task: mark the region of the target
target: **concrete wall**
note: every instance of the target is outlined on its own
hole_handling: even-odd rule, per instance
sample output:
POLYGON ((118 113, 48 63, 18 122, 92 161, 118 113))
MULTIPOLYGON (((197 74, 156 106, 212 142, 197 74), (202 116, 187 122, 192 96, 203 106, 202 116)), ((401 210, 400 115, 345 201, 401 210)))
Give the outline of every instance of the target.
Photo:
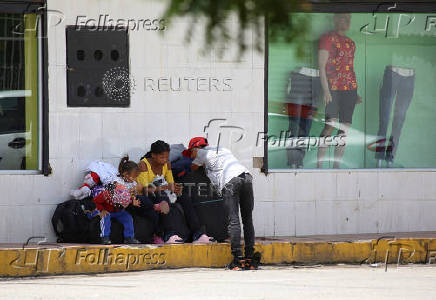
MULTIPOLYGON (((170 143, 186 143, 191 136, 205 135, 204 128, 212 118, 226 119, 214 123, 207 129, 211 143, 216 139, 220 124, 241 127, 232 132, 223 129, 223 145, 231 148, 235 154, 254 174, 255 203, 254 220, 257 236, 273 236, 436 230, 436 220, 432 217, 436 204, 436 172, 400 171, 308 171, 271 173, 267 177, 252 167, 252 156, 263 156, 262 145, 256 146, 256 134, 263 131, 264 56, 251 49, 238 61, 234 45, 230 44, 223 46, 228 50, 222 59, 218 54, 221 49, 212 49, 201 56, 199 51, 203 45, 202 24, 196 24, 191 45, 184 44, 184 31, 191 25, 188 19, 178 19, 167 28, 163 37, 155 31, 139 30, 129 32, 130 46, 130 68, 137 85, 129 108, 66 108, 66 55, 65 26, 75 24, 78 14, 97 19, 102 14, 109 14, 111 18, 140 19, 160 17, 164 4, 159 1, 137 0, 120 1, 110 0, 64 1, 48 0, 48 9, 62 11, 66 17, 61 24, 49 27, 48 37, 49 49, 50 142, 50 163, 54 173, 48 177, 37 175, 0 175, 0 242, 23 242, 30 236, 43 235, 54 241, 50 220, 56 204, 68 199, 69 191, 80 184, 84 168, 91 160, 100 159, 117 164, 121 155, 127 153, 136 161, 154 140, 162 139, 170 143), (156 79, 160 77, 230 78, 232 91, 189 91, 169 92, 144 90, 144 77, 156 79), (241 141, 233 142, 242 131, 245 135, 241 141)), ((250 34, 248 43, 254 38, 250 34)))

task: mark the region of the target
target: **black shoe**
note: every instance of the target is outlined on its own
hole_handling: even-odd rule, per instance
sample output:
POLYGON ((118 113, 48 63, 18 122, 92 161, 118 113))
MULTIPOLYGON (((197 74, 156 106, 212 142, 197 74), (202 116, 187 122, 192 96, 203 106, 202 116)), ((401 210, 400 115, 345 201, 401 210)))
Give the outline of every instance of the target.
POLYGON ((112 244, 111 243, 111 241, 109 237, 102 237, 101 240, 101 244, 108 245, 112 244))
POLYGON ((240 257, 235 257, 230 264, 229 264, 225 267, 230 270, 237 271, 244 270, 245 266, 245 264, 244 260, 240 257))
POLYGON ((140 244, 140 242, 139 241, 132 237, 128 238, 125 238, 124 241, 125 244, 140 244))
POLYGON ((255 252, 253 256, 250 258, 245 258, 244 261, 245 262, 244 267, 245 270, 257 270, 260 264, 261 257, 261 253, 259 252, 255 252))

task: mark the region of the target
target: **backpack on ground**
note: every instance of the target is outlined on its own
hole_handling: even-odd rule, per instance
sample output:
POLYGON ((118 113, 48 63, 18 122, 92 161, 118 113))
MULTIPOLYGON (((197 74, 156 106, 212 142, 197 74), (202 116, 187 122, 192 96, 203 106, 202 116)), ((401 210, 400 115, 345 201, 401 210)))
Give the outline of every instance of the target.
MULTIPOLYGON (((100 233, 100 216, 95 216, 90 218, 86 215, 96 209, 95 205, 91 197, 80 200, 69 200, 59 204, 57 206, 51 220, 53 228, 57 237, 57 242, 62 243, 90 243, 97 244, 101 242, 100 233)), ((151 243, 153 238, 153 225, 152 221, 142 216, 133 213, 132 215, 134 224, 135 236, 141 243, 151 243)), ((110 238, 113 244, 121 244, 124 242, 123 229, 123 225, 113 218, 111 220, 111 231, 110 238)))
POLYGON ((92 234, 90 228, 90 220, 87 216, 85 211, 90 208, 92 208, 93 202, 88 198, 80 200, 69 200, 62 203, 58 204, 51 220, 53 227, 57 237, 57 242, 68 243, 87 243, 93 240, 92 234))

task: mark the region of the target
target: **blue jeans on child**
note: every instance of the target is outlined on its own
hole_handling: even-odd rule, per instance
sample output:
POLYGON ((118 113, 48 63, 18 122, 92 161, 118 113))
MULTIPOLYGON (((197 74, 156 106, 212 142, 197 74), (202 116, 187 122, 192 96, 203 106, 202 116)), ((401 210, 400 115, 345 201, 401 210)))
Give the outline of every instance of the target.
POLYGON ((133 219, 131 215, 126 211, 124 210, 120 210, 122 211, 108 213, 100 220, 101 236, 102 237, 108 237, 110 236, 111 228, 111 219, 114 218, 120 222, 123 226, 124 230, 123 234, 125 239, 128 238, 133 238, 134 236, 134 232, 133 219))

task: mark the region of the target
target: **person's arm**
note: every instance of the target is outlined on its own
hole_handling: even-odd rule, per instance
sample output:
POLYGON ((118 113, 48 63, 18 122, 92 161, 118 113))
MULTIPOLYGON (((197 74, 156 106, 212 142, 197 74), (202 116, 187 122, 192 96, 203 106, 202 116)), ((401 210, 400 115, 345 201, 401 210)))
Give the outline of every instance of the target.
POLYGON ((140 207, 141 202, 139 200, 137 197, 134 197, 132 200, 132 205, 136 207, 140 207))
POLYGON ((100 211, 100 212, 105 211, 104 202, 105 204, 105 198, 107 191, 102 191, 104 192, 99 193, 93 200, 96 206, 96 209, 100 211))
POLYGON ((193 160, 191 166, 191 170, 194 171, 198 170, 199 168, 205 164, 206 160, 206 151, 196 148, 195 148, 191 150, 191 157, 193 160))
POLYGON ((324 49, 320 49, 318 55, 319 73, 323 96, 323 100, 326 105, 332 101, 332 97, 329 89, 327 77, 326 72, 326 66, 328 59, 329 55, 328 51, 324 49))
POLYGON ((147 172, 148 170, 146 163, 142 160, 138 163, 138 165, 140 172, 147 172))
POLYGON ((139 186, 143 187, 142 192, 142 194, 147 195, 154 192, 154 190, 150 185, 148 182, 148 169, 146 164, 142 161, 138 164, 140 171, 140 172, 136 180, 139 186))
POLYGON ((169 161, 167 164, 167 171, 165 177, 166 181, 170 184, 169 185, 171 192, 175 193, 178 195, 180 195, 182 193, 183 187, 182 185, 175 183, 172 171, 171 163, 169 161))
POLYGON ((135 187, 135 192, 137 195, 141 195, 143 193, 144 189, 144 187, 140 184, 138 183, 135 187))
POLYGON ((198 169, 202 166, 197 165, 193 163, 192 162, 191 169, 193 171, 199 170, 198 169))
POLYGON ((168 184, 168 188, 171 192, 175 192, 175 185, 173 176, 171 168, 171 164, 169 161, 167 164, 166 170, 166 174, 165 172, 164 177, 168 184))

